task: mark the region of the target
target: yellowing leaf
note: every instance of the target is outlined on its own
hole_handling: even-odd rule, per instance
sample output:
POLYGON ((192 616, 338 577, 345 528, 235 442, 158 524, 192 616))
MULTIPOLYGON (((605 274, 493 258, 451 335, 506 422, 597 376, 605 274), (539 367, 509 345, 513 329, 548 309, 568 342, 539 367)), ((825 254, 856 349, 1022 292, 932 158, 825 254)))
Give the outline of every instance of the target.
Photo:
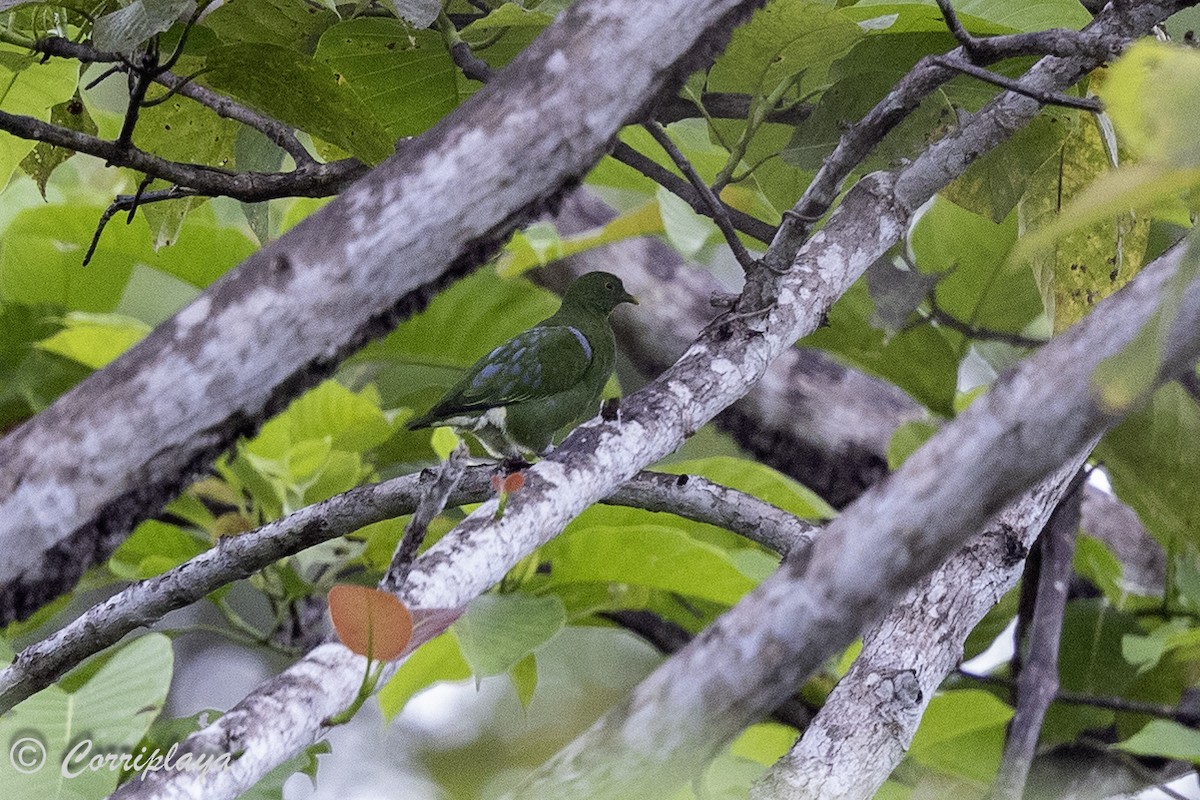
POLYGON ((1193 48, 1145 39, 1136 43, 1105 74, 1097 90, 1124 143, 1143 158, 1182 167, 1200 167, 1200 140, 1195 133, 1200 121, 1200 53, 1193 48))
POLYGON ((1053 235, 1034 242, 1034 246, 1018 244, 1009 263, 1019 264, 1026 258, 1031 263, 1047 314, 1053 318, 1055 332, 1063 330, 1086 315, 1092 306, 1124 285, 1142 268, 1148 234, 1148 216, 1132 214, 1123 202, 1091 212, 1086 223, 1075 223, 1074 199, 1086 197, 1089 205, 1099 205, 1099 198, 1087 195, 1092 184, 1110 171, 1110 157, 1098 125, 1085 123, 1067 140, 1059 157, 1050 159, 1032 178, 1029 188, 1018 207, 1020 233, 1059 224, 1053 235))

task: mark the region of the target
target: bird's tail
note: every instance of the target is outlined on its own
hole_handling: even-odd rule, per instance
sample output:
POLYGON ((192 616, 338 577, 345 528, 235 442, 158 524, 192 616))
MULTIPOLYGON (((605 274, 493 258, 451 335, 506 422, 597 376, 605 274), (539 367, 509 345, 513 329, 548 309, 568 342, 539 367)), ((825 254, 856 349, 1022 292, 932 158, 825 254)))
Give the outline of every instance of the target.
POLYGON ((406 423, 407 430, 417 430, 419 429, 433 427, 434 423, 438 421, 438 417, 431 413, 427 413, 411 420, 406 423))

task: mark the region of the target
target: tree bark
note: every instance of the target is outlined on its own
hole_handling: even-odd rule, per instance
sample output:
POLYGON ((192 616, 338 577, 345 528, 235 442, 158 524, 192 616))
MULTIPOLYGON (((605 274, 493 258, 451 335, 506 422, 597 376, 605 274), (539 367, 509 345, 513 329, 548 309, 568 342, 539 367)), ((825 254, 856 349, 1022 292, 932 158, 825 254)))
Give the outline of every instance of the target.
POLYGON ((137 522, 158 510, 191 476, 336 366, 343 357, 422 307, 432 292, 481 263, 514 227, 537 216, 599 159, 623 124, 643 118, 663 92, 671 95, 687 74, 717 53, 735 24, 759 5, 755 0, 643 3, 626 0, 593 0, 573 6, 485 89, 288 234, 255 254, 113 364, 95 374, 0 442, 0 623, 22 618, 71 587, 86 568, 106 557, 137 522))

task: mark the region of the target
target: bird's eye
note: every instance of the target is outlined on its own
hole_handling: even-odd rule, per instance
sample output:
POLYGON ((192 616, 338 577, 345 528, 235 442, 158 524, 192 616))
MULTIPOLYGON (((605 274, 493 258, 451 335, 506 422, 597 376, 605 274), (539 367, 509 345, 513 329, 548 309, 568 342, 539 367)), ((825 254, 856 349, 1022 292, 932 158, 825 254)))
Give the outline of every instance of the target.
POLYGON ((613 283, 609 282, 605 284, 606 289, 612 290, 614 288, 613 283))

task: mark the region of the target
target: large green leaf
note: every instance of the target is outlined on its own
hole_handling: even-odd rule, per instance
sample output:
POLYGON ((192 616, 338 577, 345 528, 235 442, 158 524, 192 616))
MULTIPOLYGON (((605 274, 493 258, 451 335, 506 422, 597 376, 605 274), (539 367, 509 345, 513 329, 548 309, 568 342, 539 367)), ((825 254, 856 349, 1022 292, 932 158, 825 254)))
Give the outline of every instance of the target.
POLYGON ((909 750, 909 755, 925 766, 982 783, 991 782, 999 765, 1005 739, 1006 726, 1014 711, 989 693, 981 690, 967 689, 940 693, 932 699, 922 718, 909 750))
POLYGON ((1029 271, 1006 269, 1006 258, 1016 239, 1016 217, 1012 214, 1001 224, 997 224, 938 196, 934 202, 921 216, 910 236, 910 246, 921 271, 940 275, 936 290, 936 299, 940 308, 963 322, 991 330, 1019 333, 1043 311, 1037 285, 1029 271))
POLYGON ((860 280, 834 305, 828 316, 828 324, 802 340, 802 344, 823 349, 842 357, 858 366, 895 383, 932 410, 945 416, 953 416, 959 357, 950 339, 961 337, 929 326, 910 328, 890 337, 883 331, 871 326, 874 305, 870 299, 865 281, 860 280))
POLYGON ((193 0, 134 0, 128 5, 96 19, 92 33, 93 45, 101 51, 131 54, 151 37, 169 29, 180 15, 186 12, 193 4, 193 0))
POLYGON ((457 70, 441 36, 433 31, 412 29, 397 20, 375 17, 363 17, 339 23, 326 30, 321 37, 315 57, 333 69, 351 88, 393 139, 422 133, 458 105, 457 70))
POLYGON ((976 213, 989 217, 996 223, 1002 222, 1017 205, 1035 174, 1047 161, 1058 154, 1067 139, 1080 125, 1079 112, 1055 108, 1048 108, 998 146, 985 153, 942 192, 943 196, 976 213))
POLYGON ((740 92, 756 95, 768 95, 783 80, 797 73, 804 72, 802 87, 820 86, 830 65, 864 35, 862 29, 838 10, 823 2, 800 2, 773 2, 756 12, 749 22, 735 30, 729 44, 709 72, 708 87, 711 91, 740 92))
POLYGON ((88 769, 88 760, 97 754, 130 752, 143 736, 164 705, 171 678, 173 657, 169 639, 161 634, 148 634, 123 647, 80 687, 69 693, 57 685, 45 688, 0 718, 0 738, 9 757, 0 758, 0 779, 10 796, 28 798, 102 798, 114 790, 120 773, 115 769, 88 769))
POLYGON ((561 631, 566 623, 566 613, 560 600, 553 596, 536 597, 513 593, 482 595, 471 602, 467 611, 451 628, 458 641, 463 656, 478 681, 485 677, 502 674, 515 667, 561 631))
POLYGON ((1098 90, 1123 142, 1142 158, 1183 167, 1200 167, 1200 146, 1195 135, 1195 127, 1200 117, 1200 55, 1189 47, 1147 40, 1136 42, 1121 59, 1108 70, 1098 90))
POLYGON ((150 331, 150 327, 141 321, 117 314, 89 314, 81 312, 73 312, 63 317, 64 328, 38 344, 39 348, 73 360, 95 370, 105 366, 139 341, 150 331))
POLYGON ((1136 511, 1149 532, 1165 547, 1176 550, 1183 542, 1200 547, 1200 505, 1196 501, 1196 487, 1200 485, 1200 406, 1179 384, 1169 383, 1160 388, 1146 407, 1135 411, 1105 436, 1095 453, 1109 472, 1113 487, 1121 499, 1136 511))
POLYGON ((337 75, 328 65, 282 45, 246 43, 226 46, 210 51, 205 58, 206 71, 199 80, 214 88, 228 93, 287 124, 297 127, 371 163, 377 163, 394 152, 394 141, 365 104, 337 75))
MULTIPOLYGON (((74 94, 78 85, 79 65, 70 59, 53 59, 43 62, 40 58, 24 49, 0 42, 0 107, 7 113, 31 116, 43 121, 49 120, 51 109, 57 105, 68 101, 74 94)), ((36 143, 32 140, 20 139, 5 132, 0 132, 0 187, 7 185, 9 178, 20 163, 34 148, 36 143)))
MULTIPOLYGON (((225 44, 250 43, 272 44, 296 49, 306 53, 312 53, 323 31, 338 21, 338 15, 330 9, 292 0, 227 0, 204 19, 204 26, 214 32, 225 44)), ((259 75, 257 68, 251 75, 259 75)))
POLYGON ((1200 765, 1200 732, 1174 721, 1161 719, 1151 721, 1135 735, 1113 746, 1118 749, 1133 754, 1187 761, 1200 765))
MULTIPOLYGON (((20 167, 36 181, 43 198, 46 199, 46 183, 56 167, 75 155, 75 151, 54 146, 40 141, 21 162, 20 167)), ((94 136, 97 134, 97 128, 78 93, 66 101, 51 108, 50 123, 60 127, 94 136)))
POLYGON ((734 604, 754 586, 761 575, 750 577, 740 567, 729 551, 693 538, 678 528, 645 523, 635 527, 626 525, 612 526, 601 524, 575 525, 541 550, 541 557, 550 563, 549 584, 554 586, 594 582, 630 583, 728 605, 734 604))
MULTIPOLYGON (((1063 330, 1086 315, 1095 304, 1121 287, 1139 271, 1144 261, 1149 219, 1146 215, 1121 213, 1081 230, 1076 230, 1060 237, 1051 247, 1040 249, 1032 256, 1032 265, 1047 312, 1053 316, 1056 331, 1063 330)), ((1050 159, 1034 175, 1018 207, 1021 231, 1050 225, 1060 214, 1071 215, 1070 201, 1086 192, 1091 183, 1110 170, 1110 156, 1098 125, 1087 120, 1067 140, 1058 157, 1050 159)))

